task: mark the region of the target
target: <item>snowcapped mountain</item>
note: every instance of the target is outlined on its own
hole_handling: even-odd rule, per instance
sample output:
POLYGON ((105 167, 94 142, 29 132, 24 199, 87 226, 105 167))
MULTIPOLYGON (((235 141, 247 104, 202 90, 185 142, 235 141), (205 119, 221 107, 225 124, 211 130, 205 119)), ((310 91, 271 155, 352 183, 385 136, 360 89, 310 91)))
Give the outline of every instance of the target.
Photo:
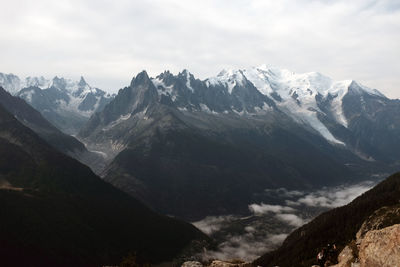
POLYGON ((4 88, 7 91, 14 95, 15 94, 21 89, 21 81, 18 76, 17 76, 13 74, 8 74, 0 73, 0 86, 4 88))
POLYGON ((43 76, 39 77, 27 77, 23 80, 22 80, 17 76, 13 74, 10 74, 0 73, 0 86, 13 95, 16 95, 22 88, 31 87, 37 87, 43 89, 50 87, 51 83, 51 81, 44 78, 43 76))
POLYGON ((321 109, 327 109, 337 123, 347 127, 348 123, 343 111, 342 104, 343 97, 348 93, 350 87, 357 88, 358 92, 385 98, 379 91, 371 89, 351 80, 343 81, 335 81, 328 77, 316 72, 297 74, 288 70, 269 68, 263 66, 240 70, 223 70, 216 76, 207 79, 203 82, 195 79, 186 69, 174 79, 172 74, 165 72, 152 80, 158 91, 159 96, 162 102, 170 101, 182 111, 187 110, 191 111, 195 110, 213 113, 237 113, 243 115, 255 115, 274 110, 280 110, 298 122, 309 126, 331 142, 339 144, 344 144, 341 140, 337 140, 321 120, 317 117, 325 112, 321 109), (320 107, 321 103, 329 99, 328 107, 320 107))
POLYGON ((80 128, 89 118, 94 112, 99 111, 114 97, 97 88, 92 87, 85 81, 83 77, 78 81, 63 78, 55 77, 51 80, 48 80, 43 77, 28 77, 23 80, 12 74, 4 74, 0 73, 0 85, 12 94, 24 99, 28 103, 36 109, 41 112, 43 116, 57 127, 66 133, 71 134, 76 134, 80 128))
POLYGON ((44 93, 51 90, 51 96, 57 104, 59 109, 63 111, 80 113, 83 116, 90 117, 92 113, 102 109, 107 102, 112 98, 112 95, 106 93, 98 88, 94 88, 87 84, 82 76, 79 81, 74 81, 67 79, 55 77, 52 81, 45 81, 42 83, 38 82, 37 78, 29 78, 30 83, 25 83, 28 85, 18 92, 17 95, 33 105, 34 101, 33 96, 37 91, 38 87, 44 93))
POLYGON ((103 152, 111 163, 103 173, 107 181, 137 197, 160 212, 197 220, 204 215, 243 212, 256 193, 261 193, 264 188, 305 188, 330 185, 347 182, 382 172, 391 172, 399 166, 400 150, 400 101, 388 99, 380 93, 353 81, 335 81, 318 73, 296 74, 286 70, 269 69, 262 66, 257 68, 221 71, 217 76, 202 80, 197 79, 187 69, 175 75, 167 71, 151 79, 144 70, 133 78, 130 85, 120 90, 117 96, 99 112, 93 115, 77 136, 86 143, 90 149, 103 152))

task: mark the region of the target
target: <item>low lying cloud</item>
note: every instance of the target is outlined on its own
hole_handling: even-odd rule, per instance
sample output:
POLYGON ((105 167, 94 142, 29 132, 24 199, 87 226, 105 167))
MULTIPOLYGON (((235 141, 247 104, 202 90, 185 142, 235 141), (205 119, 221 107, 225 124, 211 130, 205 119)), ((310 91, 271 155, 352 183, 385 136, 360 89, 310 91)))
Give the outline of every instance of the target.
MULTIPOLYGON (((199 255, 198 258, 205 261, 216 259, 225 260, 240 259, 248 261, 252 261, 263 254, 276 248, 280 245, 289 233, 293 230, 293 226, 289 226, 281 223, 279 219, 269 214, 258 214, 260 215, 243 217, 230 215, 224 216, 209 216, 200 221, 192 223, 213 238, 218 242, 218 247, 214 250, 208 250, 199 255)), ((279 212, 279 208, 275 208, 275 212, 279 212)))
POLYGON ((326 188, 315 192, 309 193, 298 199, 298 203, 304 204, 308 206, 333 208, 345 205, 350 202, 363 193, 370 189, 374 186, 374 182, 365 182, 363 183, 346 187, 344 186, 332 188, 326 188))
POLYGON ((284 202, 286 205, 272 205, 263 203, 259 204, 254 203, 248 206, 250 211, 255 215, 266 214, 270 213, 271 214, 281 221, 295 227, 299 227, 308 221, 300 215, 305 206, 319 208, 333 208, 345 205, 347 204, 363 193, 367 191, 373 187, 375 183, 371 181, 365 181, 365 182, 358 184, 334 187, 325 187, 316 191, 310 192, 295 190, 287 190, 286 188, 272 189, 266 189, 265 192, 267 195, 274 196, 284 202))
MULTIPOLYGON (((218 249, 204 252, 201 256, 204 261, 215 259, 225 260, 240 259, 250 261, 255 259, 266 252, 274 249, 281 244, 288 235, 283 233, 279 234, 270 234, 270 233, 261 231, 252 226, 248 226, 244 228, 244 233, 228 235, 225 241, 219 244, 218 249)), ((208 220, 208 222, 217 221, 218 220, 208 220)))
POLYGON ((294 209, 290 207, 277 205, 272 205, 261 203, 260 205, 258 204, 253 204, 249 205, 249 208, 251 212, 257 215, 258 214, 265 214, 270 212, 274 213, 289 212, 294 211, 294 209))
POLYGON ((232 222, 237 217, 229 215, 227 216, 208 216, 202 220, 195 222, 192 223, 193 225, 208 235, 210 235, 220 230, 222 227, 228 223, 232 222))
POLYGON ((277 214, 276 217, 282 221, 287 223, 295 227, 299 227, 303 225, 306 221, 301 218, 298 216, 294 214, 277 214))
POLYGON ((359 184, 335 187, 325 188, 314 191, 309 191, 289 190, 284 188, 274 189, 266 189, 263 197, 261 203, 253 203, 248 206, 251 216, 244 217, 231 215, 223 216, 213 216, 207 217, 200 221, 192 223, 205 233, 216 239, 219 244, 216 250, 204 252, 200 257, 204 260, 216 259, 229 260, 239 258, 248 261, 253 260, 267 252, 277 248, 284 240, 290 232, 306 223, 322 212, 335 207, 345 205, 360 195, 374 186, 374 183, 368 181, 359 184), (274 203, 267 203, 273 199, 274 203))
POLYGON ((263 203, 259 204, 252 204, 248 206, 250 211, 255 215, 265 215, 269 213, 274 214, 275 218, 287 224, 295 227, 299 227, 305 223, 305 220, 303 219, 299 216, 295 214, 292 213, 297 211, 293 208, 288 206, 275 205, 271 205, 263 203))

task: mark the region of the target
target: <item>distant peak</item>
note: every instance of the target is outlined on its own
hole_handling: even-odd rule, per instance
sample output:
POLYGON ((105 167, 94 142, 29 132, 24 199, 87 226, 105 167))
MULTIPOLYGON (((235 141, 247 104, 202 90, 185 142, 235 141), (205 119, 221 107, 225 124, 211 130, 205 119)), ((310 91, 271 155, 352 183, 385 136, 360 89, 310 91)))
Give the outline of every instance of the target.
POLYGON ((148 74, 146 70, 143 70, 139 73, 138 74, 136 78, 149 78, 148 74))
POLYGON ((226 75, 230 72, 228 71, 232 71, 230 70, 222 69, 217 75, 217 77, 221 77, 226 75))
POLYGON ((230 69, 225 69, 221 70, 218 74, 217 77, 232 76, 243 76, 243 71, 239 69, 238 70, 230 69))
POLYGON ((79 86, 83 86, 87 85, 87 83, 82 75, 80 78, 80 80, 78 84, 79 86))
POLYGON ((132 79, 131 86, 134 86, 140 84, 147 83, 151 82, 147 72, 145 71, 147 70, 144 70, 137 74, 137 76, 132 79))
POLYGON ((66 82, 64 78, 56 76, 55 76, 52 81, 53 81, 53 85, 65 85, 66 82))
POLYGON ((368 87, 361 84, 354 80, 351 80, 349 84, 348 89, 354 93, 358 93, 363 92, 372 95, 376 95, 381 97, 386 98, 386 96, 376 89, 372 89, 368 87))
POLYGON ((257 69, 264 70, 265 71, 270 69, 270 68, 267 64, 263 64, 259 66, 258 65, 257 69))
POLYGON ((183 69, 182 72, 181 72, 177 75, 183 75, 184 77, 189 78, 191 76, 193 76, 187 69, 183 69))

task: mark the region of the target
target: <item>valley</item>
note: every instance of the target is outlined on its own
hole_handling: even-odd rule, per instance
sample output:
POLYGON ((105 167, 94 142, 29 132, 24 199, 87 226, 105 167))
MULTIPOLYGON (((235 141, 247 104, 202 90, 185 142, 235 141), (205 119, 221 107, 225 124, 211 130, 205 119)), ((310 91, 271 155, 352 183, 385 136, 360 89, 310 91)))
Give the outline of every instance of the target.
POLYGON ((295 190, 291 191, 284 188, 280 188, 275 190, 268 189, 264 190, 264 194, 258 196, 258 203, 253 203, 248 205, 248 214, 236 215, 209 216, 192 224, 217 241, 217 247, 215 250, 211 249, 197 256, 200 260, 205 261, 215 259, 225 260, 240 259, 250 262, 261 256, 267 252, 277 249, 291 232, 309 222, 322 213, 334 208, 346 205, 360 195, 374 187, 383 177, 374 181, 367 181, 357 184, 334 187, 328 187, 315 191, 303 191, 295 190))
POLYGON ((400 0, 302 0, 190 1, 167 0, 115 0, 111 1, 79 0, 2 0, 0 22, 0 267, 400 267, 400 0))
MULTIPOLYGON (((77 160, 72 165, 84 164, 92 169, 84 171, 96 185, 111 194, 119 194, 127 210, 118 210, 121 214, 128 211, 130 201, 137 203, 144 213, 160 221, 171 220, 171 228, 175 223, 182 223, 186 232, 178 250, 157 256, 154 261, 171 260, 179 261, 189 258, 206 261, 214 259, 228 260, 239 258, 250 262, 278 248, 291 233, 324 212, 348 203, 400 168, 400 102, 386 97, 380 92, 353 81, 335 81, 317 72, 299 74, 286 70, 263 67, 222 71, 216 76, 201 81, 186 69, 176 75, 166 71, 152 79, 145 70, 137 74, 128 85, 114 95, 89 86, 82 77, 79 83, 57 77, 52 80, 29 78, 23 83, 15 76, 3 74, 0 85, 10 92, 0 89, 0 103, 20 130, 32 140, 39 138, 49 152, 56 154, 58 158, 68 156, 77 160)), ((38 184, 63 192, 64 188, 47 180, 29 180, 29 187, 24 188, 25 182, 2 181, 2 192, 40 194, 34 190, 38 184)), ((26 156, 22 151, 14 157, 25 157, 27 171, 36 168, 36 148, 31 149, 26 156)), ((3 130, 2 135, 6 146, 22 146, 14 131, 3 130)), ((68 203, 51 194, 47 196, 64 205, 72 217, 77 216, 69 206, 87 193, 80 193, 68 203)), ((109 210, 113 205, 104 205, 104 199, 94 189, 88 205, 103 205, 109 210)), ((128 254, 127 245, 102 260, 113 260, 128 254)), ((72 190, 85 190, 91 196, 91 185, 65 184, 72 190)), ((150 260, 145 247, 139 247, 143 251, 142 260, 150 260)), ((21 180, 36 176, 28 171, 28 175, 21 173, 21 180)), ((98 227, 118 227, 119 221, 98 227)), ((89 263, 92 251, 86 251, 89 263)), ((131 217, 142 216, 142 211, 131 217)), ((68 170, 69 175, 74 176, 73 170, 68 170)), ((96 253, 107 248, 99 247, 96 253)), ((27 196, 5 196, 15 198, 27 196)), ((152 240, 158 239, 152 233, 152 240)), ((92 216, 104 216, 99 213, 92 216)))

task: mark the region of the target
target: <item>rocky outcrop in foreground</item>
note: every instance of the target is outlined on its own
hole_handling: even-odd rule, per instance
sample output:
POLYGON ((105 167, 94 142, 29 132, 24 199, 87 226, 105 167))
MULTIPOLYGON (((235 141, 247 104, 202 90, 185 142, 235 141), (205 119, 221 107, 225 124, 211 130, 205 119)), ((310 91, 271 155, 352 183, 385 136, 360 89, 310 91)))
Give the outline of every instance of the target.
POLYGON ((360 264, 361 262, 361 267, 389 267, 400 266, 400 224, 398 224, 379 230, 374 230, 367 233, 361 243, 359 254, 360 264))
POLYGON ((203 265, 202 263, 195 261, 190 261, 183 263, 181 267, 224 267, 249 267, 254 266, 249 263, 246 263, 238 261, 228 262, 227 261, 213 260, 210 265, 203 265))
POLYGON ((362 225, 356 235, 356 239, 349 243, 338 256, 339 263, 334 267, 351 267, 355 266, 366 267, 385 267, 400 266, 400 204, 388 207, 383 207, 375 211, 362 225))

